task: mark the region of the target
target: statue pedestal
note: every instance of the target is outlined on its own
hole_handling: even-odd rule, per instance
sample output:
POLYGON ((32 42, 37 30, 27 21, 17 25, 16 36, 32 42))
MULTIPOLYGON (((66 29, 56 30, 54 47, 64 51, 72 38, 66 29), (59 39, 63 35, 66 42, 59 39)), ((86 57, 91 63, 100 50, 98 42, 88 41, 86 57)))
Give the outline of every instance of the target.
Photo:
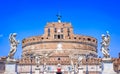
POLYGON ((103 69, 102 74, 116 74, 116 73, 113 68, 113 63, 111 58, 104 58, 102 59, 103 65, 103 69))
POLYGON ((5 66, 5 70, 4 74, 17 74, 17 67, 16 62, 8 62, 10 63, 6 63, 5 66))
POLYGON ((35 74, 40 74, 40 69, 41 68, 37 67, 35 69, 35 74))
POLYGON ((83 74, 83 68, 82 67, 78 67, 78 74, 83 74))

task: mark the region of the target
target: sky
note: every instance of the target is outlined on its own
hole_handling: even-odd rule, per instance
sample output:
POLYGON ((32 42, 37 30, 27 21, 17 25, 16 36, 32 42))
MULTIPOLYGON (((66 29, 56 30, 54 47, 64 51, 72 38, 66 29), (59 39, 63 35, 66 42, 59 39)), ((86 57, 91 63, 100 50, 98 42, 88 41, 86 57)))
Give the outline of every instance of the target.
POLYGON ((110 49, 110 53, 111 57, 118 57, 118 53, 120 52, 120 42, 119 44, 120 38, 120 1, 118 0, 0 0, 0 56, 7 56, 10 50, 9 34, 12 33, 17 33, 17 40, 21 41, 20 42, 17 51, 15 55, 15 58, 19 58, 21 57, 22 49, 22 39, 29 37, 34 36, 42 35, 44 32, 44 27, 45 27, 47 22, 57 22, 57 18, 56 16, 58 13, 61 14, 62 18, 61 19, 62 22, 71 22, 74 29, 74 33, 76 34, 80 34, 84 35, 91 36, 95 37, 98 41, 98 56, 103 56, 100 50, 101 44, 100 46, 101 39, 102 41, 101 36, 102 34, 106 34, 106 31, 109 31, 111 38, 109 49, 110 49))

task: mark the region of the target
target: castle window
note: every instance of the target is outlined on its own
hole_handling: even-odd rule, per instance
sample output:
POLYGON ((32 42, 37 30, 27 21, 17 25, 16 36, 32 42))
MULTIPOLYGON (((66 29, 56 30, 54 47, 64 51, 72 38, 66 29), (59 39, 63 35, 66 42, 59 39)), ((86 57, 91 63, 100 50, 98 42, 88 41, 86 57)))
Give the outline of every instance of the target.
POLYGON ((45 39, 43 37, 40 39, 45 39))
POLYGON ((61 35, 61 39, 63 39, 63 35, 61 35))
POLYGON ((76 39, 76 37, 73 38, 76 39))
POLYGON ((95 40, 92 41, 95 42, 95 40))
POLYGON ((55 28, 54 27, 54 32, 57 33, 57 29, 55 28))
POLYGON ((88 37, 88 41, 91 41, 90 37, 89 39, 88 37))
POLYGON ((70 33, 68 31, 68 36, 70 36, 70 33))
POLYGON ((58 57, 58 60, 60 60, 60 57, 58 57))
POLYGON ((71 29, 67 28, 68 36, 70 36, 70 30, 71 29))
POLYGON ((57 39, 57 35, 54 35, 54 39, 57 39))
POLYGON ((81 39, 79 36, 79 41, 81 39))
POLYGON ((63 28, 61 28, 61 33, 63 33, 63 28))
POLYGON ((71 39, 71 37, 68 38, 71 39))
POLYGON ((63 39, 63 37, 64 39, 63 34, 59 34, 61 35, 54 35, 54 39, 63 39))
POLYGON ((55 26, 55 24, 52 25, 55 26))
POLYGON ((50 28, 48 28, 48 36, 50 36, 50 28))
POLYGON ((85 40, 85 38, 82 39, 85 40))
POLYGON ((35 40, 35 38, 32 39, 35 40))
POLYGON ((58 35, 58 39, 60 39, 60 35, 58 35))
POLYGON ((67 28, 67 31, 70 32, 70 30, 71 29, 67 28))

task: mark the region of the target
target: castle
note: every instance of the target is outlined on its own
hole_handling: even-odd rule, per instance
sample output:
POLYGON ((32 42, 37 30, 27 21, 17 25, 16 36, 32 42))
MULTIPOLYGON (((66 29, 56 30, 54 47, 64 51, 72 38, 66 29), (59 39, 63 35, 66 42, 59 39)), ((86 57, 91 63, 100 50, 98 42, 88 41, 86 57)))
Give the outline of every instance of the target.
MULTIPOLYGON (((61 71, 65 74, 71 74, 72 68, 74 66, 74 71, 76 71, 75 68, 80 66, 82 69, 83 74, 88 74, 85 72, 89 72, 89 74, 101 74, 103 70, 102 63, 102 58, 98 58, 97 45, 98 45, 97 40, 96 38, 90 36, 80 35, 74 34, 72 24, 68 22, 61 22, 60 17, 58 17, 58 22, 48 22, 44 29, 44 34, 39 36, 33 36, 28 38, 24 38, 22 41, 22 58, 18 60, 17 66, 17 70, 18 74, 28 74, 32 72, 34 74, 35 74, 36 64, 35 60, 34 55, 38 55, 43 57, 39 59, 40 63, 39 68, 40 68, 40 72, 41 74, 45 71, 50 74, 56 73, 57 67, 59 63, 61 66, 61 71), (73 64, 73 66, 71 65, 71 61, 73 64), (80 58, 82 60, 77 60, 80 58), (44 68, 45 66, 45 70, 44 68), (46 56, 47 55, 49 56, 46 56)), ((118 58, 114 58, 110 59, 113 61, 113 68, 116 73, 117 74, 120 69, 120 59, 118 58)), ((4 68, 5 66, 3 61, 3 58, 1 58, 1 74, 4 72, 4 68)))

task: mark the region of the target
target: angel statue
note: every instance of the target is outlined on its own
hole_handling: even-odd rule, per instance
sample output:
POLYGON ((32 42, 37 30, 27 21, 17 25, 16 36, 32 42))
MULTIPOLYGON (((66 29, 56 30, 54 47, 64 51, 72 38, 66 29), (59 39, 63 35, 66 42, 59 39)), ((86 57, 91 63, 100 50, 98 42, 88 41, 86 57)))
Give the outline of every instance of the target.
POLYGON ((78 58, 78 66, 82 65, 82 59, 84 58, 79 55, 78 58))
POLYGON ((35 57, 35 62, 37 66, 38 68, 40 64, 40 60, 41 56, 37 55, 35 57))
POLYGON ((70 61, 70 63, 72 67, 72 71, 74 71, 75 67, 74 66, 73 59, 73 55, 69 55, 70 61))
POLYGON ((19 45, 19 41, 16 40, 17 33, 16 35, 16 33, 12 33, 9 35, 10 47, 10 51, 8 55, 8 59, 13 59, 15 52, 16 54, 18 43, 19 45))
POLYGON ((102 52, 105 58, 109 58, 110 57, 109 50, 108 45, 109 47, 110 41, 110 36, 108 31, 107 30, 106 34, 107 32, 106 37, 103 33, 102 36, 101 49, 102 52))

